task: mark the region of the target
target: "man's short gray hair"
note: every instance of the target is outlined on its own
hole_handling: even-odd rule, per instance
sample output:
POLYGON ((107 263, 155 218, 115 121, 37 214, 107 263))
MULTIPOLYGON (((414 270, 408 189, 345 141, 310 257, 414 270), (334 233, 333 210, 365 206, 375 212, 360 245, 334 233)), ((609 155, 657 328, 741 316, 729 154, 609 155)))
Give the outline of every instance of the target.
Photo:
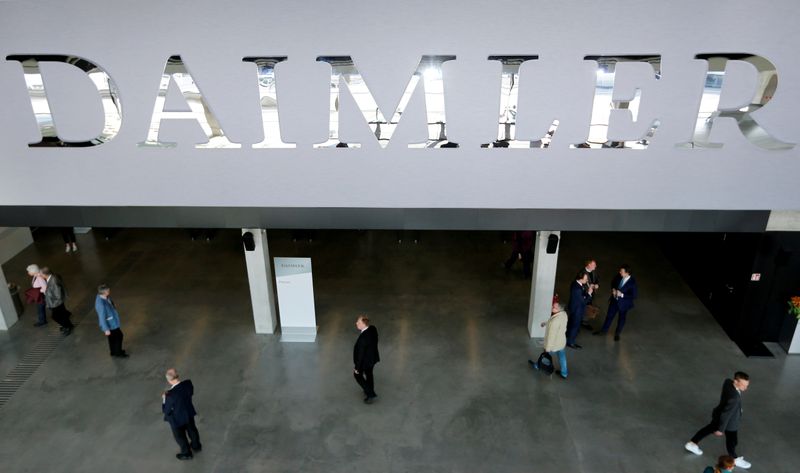
POLYGON ((33 273, 37 274, 40 273, 40 269, 38 265, 34 264, 29 264, 31 265, 27 266, 26 271, 29 273, 33 273))

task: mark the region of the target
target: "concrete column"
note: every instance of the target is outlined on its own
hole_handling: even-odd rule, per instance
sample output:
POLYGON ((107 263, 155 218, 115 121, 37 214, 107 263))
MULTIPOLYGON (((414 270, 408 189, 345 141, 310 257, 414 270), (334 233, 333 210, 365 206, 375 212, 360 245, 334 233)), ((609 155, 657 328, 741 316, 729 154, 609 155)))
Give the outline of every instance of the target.
POLYGON ((16 323, 18 319, 17 312, 7 287, 7 282, 1 266, 0 269, 0 330, 7 330, 16 323))
POLYGON ((268 247, 267 234, 265 229, 242 229, 242 235, 248 232, 252 233, 255 244, 254 251, 244 250, 248 276, 256 333, 263 334, 273 334, 277 326, 277 316, 272 278, 272 271, 268 247))
POLYGON ((554 295, 556 273, 560 241, 555 253, 547 254, 546 249, 549 237, 552 233, 560 238, 560 231, 538 231, 534 248, 534 263, 532 277, 528 324, 528 330, 531 338, 543 338, 545 329, 541 327, 541 323, 547 320, 551 313, 553 295, 554 295))

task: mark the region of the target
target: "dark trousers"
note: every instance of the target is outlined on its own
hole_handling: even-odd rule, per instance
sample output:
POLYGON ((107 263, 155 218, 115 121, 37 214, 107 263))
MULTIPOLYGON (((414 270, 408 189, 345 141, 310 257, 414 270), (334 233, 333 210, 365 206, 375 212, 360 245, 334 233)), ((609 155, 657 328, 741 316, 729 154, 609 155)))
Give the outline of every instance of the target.
POLYGON ((532 271, 533 255, 532 251, 521 252, 514 250, 511 254, 509 258, 504 264, 507 269, 511 269, 514 264, 520 257, 523 264, 523 273, 526 277, 530 277, 532 275, 532 271))
POLYGON ((71 313, 67 310, 63 303, 60 305, 51 309, 51 315, 52 319, 58 323, 61 327, 71 329, 75 327, 70 320, 71 313))
POLYGON ((37 304, 37 314, 38 318, 37 323, 42 324, 47 323, 46 314, 46 307, 45 303, 40 303, 42 304, 37 304))
POLYGON ((354 373, 354 376, 357 382, 361 387, 367 397, 376 397, 377 395, 374 390, 374 386, 373 367, 369 367, 359 371, 359 373, 354 373))
POLYGON ((604 323, 601 329, 602 332, 607 332, 610 328, 616 315, 619 314, 619 318, 617 324, 615 332, 616 335, 620 335, 622 332, 626 322, 627 311, 620 310, 616 302, 612 302, 609 306, 606 318, 604 323))
MULTIPOLYGON (((738 431, 726 431, 723 433, 725 434, 726 448, 729 455, 737 459, 736 447, 738 443, 738 431)), ((718 422, 715 419, 710 424, 702 428, 692 437, 691 441, 698 445, 700 441, 707 436, 712 434, 717 431, 718 422)))
POLYGON ((197 429, 193 418, 188 422, 190 423, 177 427, 171 426, 173 435, 183 454, 191 454, 192 450, 197 450, 202 448, 200 442, 199 433, 197 429), (188 435, 188 441, 187 438, 187 433, 188 435))
POLYGON ((571 345, 576 343, 576 339, 579 333, 581 324, 583 320, 583 313, 579 314, 568 314, 567 335, 567 343, 571 345))
POLYGON ((65 244, 75 243, 76 241, 74 230, 72 227, 66 227, 61 229, 62 238, 63 238, 65 244))
POLYGON ((107 336, 110 352, 111 356, 121 355, 123 352, 122 348, 123 334, 120 328, 117 328, 110 331, 110 335, 107 336))

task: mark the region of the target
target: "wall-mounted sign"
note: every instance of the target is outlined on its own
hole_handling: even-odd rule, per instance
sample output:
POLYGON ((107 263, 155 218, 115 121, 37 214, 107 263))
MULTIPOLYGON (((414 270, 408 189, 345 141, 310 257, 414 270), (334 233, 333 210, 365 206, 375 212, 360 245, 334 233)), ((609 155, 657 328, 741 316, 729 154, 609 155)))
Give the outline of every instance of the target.
POLYGON ((293 258, 275 257, 274 261, 278 298, 279 317, 281 328, 281 341, 288 342, 311 342, 315 341, 317 331, 311 261, 311 258, 293 258))
POLYGON ((224 2, 196 0, 188 10, 182 2, 138 0, 134 9, 110 9, 100 0, 71 1, 0 1, 0 206, 87 206, 519 209, 679 209, 759 210, 800 208, 795 176, 800 175, 800 151, 795 109, 800 100, 800 61, 793 46, 800 43, 794 12, 796 0, 776 0, 753 16, 753 3, 743 0, 679 0, 639 9, 627 0, 605 0, 599 17, 596 2, 458 2, 336 2, 309 0, 291 8, 276 0, 224 2), (565 181, 597 189, 590 197, 564 188, 565 181))

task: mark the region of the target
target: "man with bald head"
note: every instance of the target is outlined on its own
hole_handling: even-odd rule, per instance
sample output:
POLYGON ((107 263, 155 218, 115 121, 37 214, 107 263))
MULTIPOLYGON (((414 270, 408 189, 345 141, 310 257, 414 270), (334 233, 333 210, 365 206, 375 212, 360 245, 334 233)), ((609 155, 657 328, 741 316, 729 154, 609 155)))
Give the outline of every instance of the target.
POLYGON ((181 380, 177 372, 173 367, 166 371, 165 376, 170 388, 162 393, 162 409, 165 421, 169 423, 174 437, 181 450, 176 456, 179 460, 188 460, 193 458, 193 452, 200 452, 202 448, 200 443, 199 434, 194 419, 196 412, 192 402, 193 386, 190 380, 181 380))

